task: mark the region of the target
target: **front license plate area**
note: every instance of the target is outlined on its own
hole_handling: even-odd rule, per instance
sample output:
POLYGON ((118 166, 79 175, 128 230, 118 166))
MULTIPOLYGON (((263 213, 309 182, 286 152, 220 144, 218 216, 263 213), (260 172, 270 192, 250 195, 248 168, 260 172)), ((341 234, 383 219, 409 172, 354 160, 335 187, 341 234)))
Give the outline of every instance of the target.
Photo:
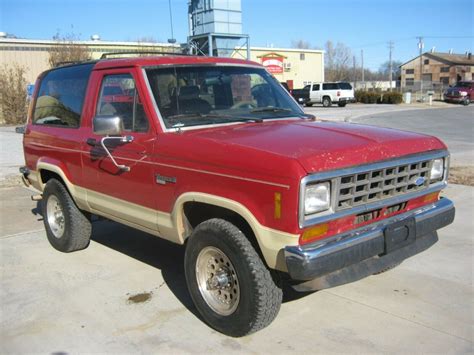
POLYGON ((416 236, 415 220, 412 216, 412 218, 408 218, 398 222, 396 222, 386 227, 384 232, 385 250, 385 254, 386 254, 415 242, 416 236))

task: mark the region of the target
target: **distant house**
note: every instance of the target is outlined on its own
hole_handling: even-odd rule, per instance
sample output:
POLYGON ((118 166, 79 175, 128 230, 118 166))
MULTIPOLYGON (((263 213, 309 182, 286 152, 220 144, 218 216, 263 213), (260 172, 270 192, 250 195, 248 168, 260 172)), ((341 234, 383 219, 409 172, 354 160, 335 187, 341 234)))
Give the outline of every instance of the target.
POLYGON ((423 89, 433 88, 437 86, 445 87, 452 85, 461 80, 472 80, 474 71, 474 59, 471 53, 461 54, 433 52, 426 52, 401 65, 401 87, 406 90, 413 89, 413 91, 420 89, 420 78, 423 78, 423 89), (422 71, 420 76, 420 62, 421 60, 422 71))

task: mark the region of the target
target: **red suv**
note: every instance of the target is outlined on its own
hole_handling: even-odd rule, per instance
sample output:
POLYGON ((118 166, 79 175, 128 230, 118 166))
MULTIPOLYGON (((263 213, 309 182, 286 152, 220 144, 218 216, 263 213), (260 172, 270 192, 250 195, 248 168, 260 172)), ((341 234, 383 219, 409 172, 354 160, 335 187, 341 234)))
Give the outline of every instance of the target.
POLYGON ((465 105, 469 105, 474 99, 474 81, 461 81, 457 83, 454 87, 451 87, 445 91, 444 96, 444 100, 447 102, 461 103, 465 105))
POLYGON ((23 141, 26 165, 21 169, 25 183, 41 191, 46 235, 52 246, 61 252, 74 252, 88 247, 91 235, 91 216, 96 215, 121 223, 181 245, 185 248, 185 274, 190 295, 205 321, 219 331, 232 336, 241 336, 264 328, 277 316, 282 300, 282 285, 288 284, 298 291, 317 290, 356 280, 388 269, 433 245, 438 239, 437 230, 451 223, 454 217, 453 203, 439 194, 447 183, 449 156, 446 146, 437 138, 420 134, 360 125, 317 121, 304 113, 299 105, 263 66, 249 61, 210 57, 164 56, 141 58, 111 59, 61 67, 42 73, 37 82, 23 141))

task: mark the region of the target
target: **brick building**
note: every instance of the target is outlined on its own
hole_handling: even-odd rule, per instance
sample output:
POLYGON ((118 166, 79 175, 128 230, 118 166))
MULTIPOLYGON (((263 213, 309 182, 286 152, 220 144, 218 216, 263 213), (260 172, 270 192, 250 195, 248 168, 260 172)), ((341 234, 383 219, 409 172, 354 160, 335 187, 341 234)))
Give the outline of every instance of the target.
POLYGON ((474 71, 474 59, 471 53, 461 54, 433 52, 426 52, 401 65, 401 85, 402 89, 416 91, 420 89, 420 79, 423 80, 423 90, 437 89, 435 87, 445 87, 452 85, 461 80, 472 80, 474 71), (420 59, 422 71, 420 76, 420 59))

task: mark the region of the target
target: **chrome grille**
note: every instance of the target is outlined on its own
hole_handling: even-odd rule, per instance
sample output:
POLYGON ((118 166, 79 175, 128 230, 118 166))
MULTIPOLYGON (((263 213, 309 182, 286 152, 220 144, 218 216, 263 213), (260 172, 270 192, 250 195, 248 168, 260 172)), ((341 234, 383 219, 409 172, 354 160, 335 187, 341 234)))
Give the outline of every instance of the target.
POLYGON ((344 175, 336 178, 337 191, 335 209, 337 211, 377 201, 411 192, 418 191, 427 188, 430 183, 430 173, 433 162, 432 160, 423 160, 421 161, 407 164, 390 166, 379 169, 368 170, 348 175, 344 175), (419 186, 414 183, 418 179, 419 186))

